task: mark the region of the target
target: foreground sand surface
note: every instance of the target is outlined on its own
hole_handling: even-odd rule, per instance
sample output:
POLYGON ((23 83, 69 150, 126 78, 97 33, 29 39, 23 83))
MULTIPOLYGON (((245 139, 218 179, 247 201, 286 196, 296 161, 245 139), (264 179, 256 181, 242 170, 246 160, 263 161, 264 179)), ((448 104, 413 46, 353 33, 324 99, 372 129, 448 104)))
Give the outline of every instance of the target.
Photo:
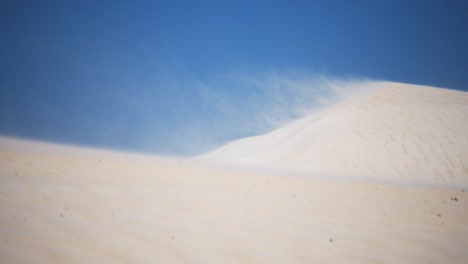
POLYGON ((0 138, 0 263, 468 263, 468 193, 462 188, 441 188, 414 185, 388 184, 361 180, 329 179, 325 176, 301 175, 249 171, 232 167, 207 165, 194 160, 168 159, 141 155, 85 149, 4 138, 0 138))

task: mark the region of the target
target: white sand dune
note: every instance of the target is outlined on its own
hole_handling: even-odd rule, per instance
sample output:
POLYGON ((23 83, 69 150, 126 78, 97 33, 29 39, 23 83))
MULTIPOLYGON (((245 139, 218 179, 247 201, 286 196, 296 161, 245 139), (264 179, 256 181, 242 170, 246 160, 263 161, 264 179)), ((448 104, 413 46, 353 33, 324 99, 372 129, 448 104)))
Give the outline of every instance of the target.
POLYGON ((377 89, 359 96, 353 97, 333 108, 308 116, 265 135, 238 140, 210 153, 201 156, 200 159, 230 164, 332 174, 393 181, 460 186, 468 186, 468 93, 438 88, 387 82, 370 83, 377 89))
POLYGON ((358 103, 349 102, 313 120, 306 118, 265 136, 237 142, 207 156, 225 162, 288 168, 317 169, 334 173, 361 173, 378 177, 453 184, 449 187, 390 183, 367 180, 353 181, 330 177, 322 173, 320 177, 302 177, 283 171, 270 172, 209 164, 195 160, 174 159, 65 146, 0 137, 0 263, 319 263, 468 263, 468 193, 460 187, 466 183, 466 138, 459 134, 466 130, 466 116, 466 93, 395 84, 386 84, 386 88, 358 103), (392 161, 388 163, 380 151, 389 154, 392 161), (321 158, 318 164, 308 163, 315 157, 321 158), (349 155, 354 155, 356 160, 350 164, 349 155), (383 149, 378 151, 378 144, 383 144, 383 149), (319 150, 324 151, 323 155, 316 155, 319 150), (246 148, 252 146, 252 155, 246 148))

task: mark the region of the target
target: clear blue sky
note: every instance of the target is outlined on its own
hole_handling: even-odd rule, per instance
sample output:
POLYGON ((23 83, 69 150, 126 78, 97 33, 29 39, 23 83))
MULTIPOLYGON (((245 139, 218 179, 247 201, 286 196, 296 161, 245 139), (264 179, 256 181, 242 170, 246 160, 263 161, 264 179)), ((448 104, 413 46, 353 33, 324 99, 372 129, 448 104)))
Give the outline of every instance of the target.
MULTIPOLYGON (((269 126, 260 126, 258 111, 271 112, 271 108, 259 106, 272 99, 267 87, 274 78, 304 82, 312 75, 326 75, 334 78, 361 77, 468 90, 468 1, 431 1, 223 1, 29 1, 0 1, 0 135, 5 135, 112 148, 171 154, 190 154, 202 151, 230 139, 265 132, 269 126)), ((289 108, 282 107, 276 114, 289 108)))

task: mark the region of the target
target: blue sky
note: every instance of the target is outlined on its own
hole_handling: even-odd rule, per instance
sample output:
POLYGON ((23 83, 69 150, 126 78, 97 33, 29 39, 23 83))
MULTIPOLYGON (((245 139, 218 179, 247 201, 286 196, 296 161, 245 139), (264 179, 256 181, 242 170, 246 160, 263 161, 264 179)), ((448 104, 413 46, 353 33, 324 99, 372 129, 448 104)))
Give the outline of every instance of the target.
POLYGON ((13 136, 101 147, 166 154, 187 155, 201 152, 232 139, 266 132, 284 121, 299 116, 304 107, 313 107, 318 96, 327 96, 327 87, 338 81, 360 78, 378 79, 468 90, 467 1, 219 1, 0 1, 0 135, 13 136))

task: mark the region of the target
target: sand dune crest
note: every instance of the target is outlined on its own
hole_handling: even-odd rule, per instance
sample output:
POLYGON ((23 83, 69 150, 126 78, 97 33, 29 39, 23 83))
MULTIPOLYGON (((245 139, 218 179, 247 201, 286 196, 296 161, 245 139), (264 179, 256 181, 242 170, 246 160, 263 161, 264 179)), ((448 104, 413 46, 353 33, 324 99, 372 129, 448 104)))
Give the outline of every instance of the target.
POLYGON ((210 153, 200 156, 201 159, 229 164, 284 169, 297 171, 314 172, 394 181, 459 186, 468 186, 468 93, 444 89, 387 82, 377 82, 373 84, 378 89, 358 98, 348 100, 333 108, 318 114, 305 117, 265 135, 238 140, 210 153))

